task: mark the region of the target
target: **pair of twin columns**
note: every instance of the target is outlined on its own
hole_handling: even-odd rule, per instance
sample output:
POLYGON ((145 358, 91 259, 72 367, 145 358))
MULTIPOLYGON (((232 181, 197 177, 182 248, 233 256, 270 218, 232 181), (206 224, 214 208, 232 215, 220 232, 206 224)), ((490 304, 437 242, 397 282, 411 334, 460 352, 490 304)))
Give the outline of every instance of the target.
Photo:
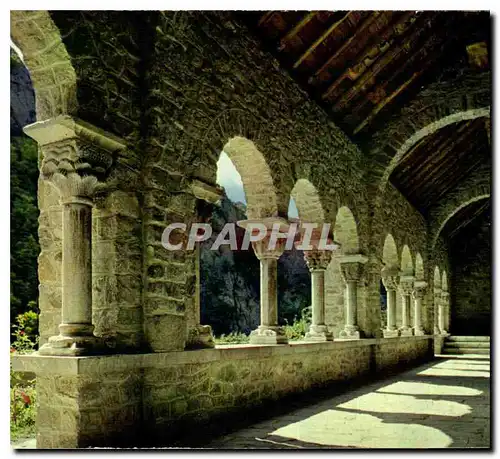
MULTIPOLYGON (((271 229, 278 225, 281 233, 286 233, 288 229, 288 222, 284 219, 271 217, 260 220, 251 220, 239 221, 238 225, 246 229, 255 223, 264 224, 268 230, 268 234, 261 240, 252 243, 254 251, 260 262, 260 326, 250 334, 250 344, 286 344, 287 340, 283 328, 278 325, 277 284, 277 261, 284 251, 286 240, 280 239, 270 248, 271 229)), ((305 341, 320 342, 334 340, 325 323, 325 273, 332 257, 332 250, 324 249, 317 239, 311 238, 308 250, 304 250, 304 258, 311 274, 312 319, 310 327, 305 337, 305 341)), ((360 339, 360 333, 357 324, 357 290, 363 267, 367 260, 364 256, 358 254, 339 257, 343 279, 346 284, 347 300, 346 304, 345 325, 340 334, 340 338, 349 339, 360 339)))
MULTIPOLYGON (((41 176, 58 188, 61 197, 62 211, 62 303, 59 335, 51 337, 38 351, 43 355, 81 355, 99 353, 105 347, 93 333, 92 316, 92 210, 95 194, 113 186, 113 178, 110 177, 114 158, 127 148, 123 141, 82 121, 66 115, 60 116, 25 127, 24 132, 38 142, 42 155, 41 176)), ((287 342, 284 332, 277 322, 277 261, 283 252, 285 245, 283 239, 271 250, 268 246, 268 238, 251 243, 260 262, 261 325, 251 333, 250 342, 257 344, 278 344, 287 342)), ((314 245, 312 249, 303 252, 311 274, 312 294, 312 323, 305 340, 316 341, 334 340, 325 323, 325 301, 324 296, 325 272, 332 256, 331 250, 323 250, 314 245)), ((357 286, 366 257, 354 255, 344 257, 341 261, 342 274, 346 283, 347 298, 345 327, 340 338, 360 338, 357 322, 357 286)), ((266 221, 270 229, 277 220, 271 218, 266 221)), ((278 219, 281 224, 287 225, 286 219, 278 219)))
POLYGON ((382 270, 382 280, 387 292, 387 324, 383 332, 384 337, 410 336, 414 335, 419 336, 425 335, 422 325, 422 303, 425 293, 427 285, 425 281, 416 280, 412 275, 401 275, 396 267, 387 267, 382 270), (402 322, 399 328, 396 327, 396 300, 397 290, 401 294, 402 304, 402 322), (410 309, 413 298, 414 318, 414 322, 412 326, 410 323, 410 309))

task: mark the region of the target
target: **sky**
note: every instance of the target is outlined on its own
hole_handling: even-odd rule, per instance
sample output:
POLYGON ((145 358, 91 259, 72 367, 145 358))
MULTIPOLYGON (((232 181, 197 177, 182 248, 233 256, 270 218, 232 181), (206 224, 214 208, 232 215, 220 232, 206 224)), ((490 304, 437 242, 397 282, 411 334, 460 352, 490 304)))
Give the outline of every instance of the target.
MULTIPOLYGON (((247 205, 245 194, 241 177, 233 163, 224 151, 222 152, 217 163, 217 178, 216 180, 217 184, 225 188, 227 196, 233 202, 241 202, 247 205)), ((288 216, 290 218, 298 218, 298 212, 293 198, 291 198, 289 203, 288 216)))

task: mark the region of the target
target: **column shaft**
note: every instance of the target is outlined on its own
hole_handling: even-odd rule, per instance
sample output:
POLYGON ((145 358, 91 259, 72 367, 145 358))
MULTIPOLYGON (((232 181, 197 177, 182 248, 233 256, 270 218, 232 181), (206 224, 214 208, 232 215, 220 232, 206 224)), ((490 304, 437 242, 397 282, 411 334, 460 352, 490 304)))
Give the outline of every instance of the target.
POLYGON ((357 325, 357 281, 347 281, 347 302, 346 321, 346 325, 353 327, 357 325))
POLYGON ((277 324, 277 260, 272 258, 262 258, 260 261, 260 303, 261 325, 266 326, 276 326, 277 324))
POLYGON ((396 290, 392 289, 387 290, 387 330, 396 330, 396 290))
POLYGON ((312 325, 324 325, 325 319, 324 288, 325 270, 311 270, 312 306, 312 325))
POLYGON ((93 330, 92 321, 92 266, 91 253, 92 213, 91 203, 81 202, 63 203, 62 280, 62 322, 59 327, 63 336, 91 335, 93 330))

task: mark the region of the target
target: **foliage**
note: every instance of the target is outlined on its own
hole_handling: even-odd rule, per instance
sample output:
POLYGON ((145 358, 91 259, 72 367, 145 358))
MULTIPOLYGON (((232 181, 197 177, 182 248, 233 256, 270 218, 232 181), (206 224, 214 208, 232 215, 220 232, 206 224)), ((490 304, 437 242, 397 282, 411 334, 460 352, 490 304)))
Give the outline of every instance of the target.
POLYGON ((295 318, 291 325, 287 323, 284 326, 284 330, 288 340, 300 340, 304 338, 306 333, 308 330, 311 323, 311 307, 302 309, 300 319, 295 318))
POLYGON ((11 281, 10 312, 12 318, 30 310, 37 310, 38 286, 37 259, 39 253, 38 234, 37 182, 38 176, 38 168, 37 164, 38 152, 35 142, 26 137, 12 137, 11 142, 11 228, 10 236, 11 242, 10 262, 11 266, 11 281))
MULTIPOLYGON (((12 366, 10 372, 10 405, 11 421, 10 425, 11 437, 11 441, 20 438, 35 436, 36 403, 36 395, 35 380, 26 379, 26 374, 12 371, 12 366)), ((18 315, 16 319, 17 324, 13 326, 15 339, 11 348, 11 355, 17 353, 28 353, 33 351, 37 345, 38 339, 36 335, 38 316, 35 312, 31 311, 18 315)))
POLYGON ((214 338, 215 344, 219 345, 230 344, 244 344, 249 343, 249 336, 243 333, 239 332, 232 332, 227 335, 223 334, 220 336, 214 338))

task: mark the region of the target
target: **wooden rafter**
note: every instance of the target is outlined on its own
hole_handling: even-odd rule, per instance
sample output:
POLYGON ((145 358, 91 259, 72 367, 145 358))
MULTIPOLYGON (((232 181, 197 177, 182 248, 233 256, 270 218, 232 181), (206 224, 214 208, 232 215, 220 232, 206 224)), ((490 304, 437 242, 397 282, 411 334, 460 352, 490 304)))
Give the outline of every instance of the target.
POLYGON ((334 23, 305 51, 293 65, 294 70, 295 69, 300 66, 303 61, 308 58, 321 43, 327 38, 343 23, 351 16, 352 12, 347 12, 342 18, 334 23))
POLYGON ((332 107, 332 111, 339 111, 345 108, 354 97, 360 91, 366 92, 367 89, 372 86, 369 82, 374 81, 376 76, 391 62, 399 57, 404 51, 406 49, 413 47, 418 38, 424 33, 425 29, 424 27, 419 27, 412 32, 408 38, 398 45, 393 47, 389 45, 386 50, 380 53, 370 66, 368 71, 364 71, 362 76, 356 81, 356 83, 337 100, 332 107))
MULTIPOLYGON (((408 13, 408 16, 405 15, 404 17, 399 19, 397 23, 391 25, 387 28, 376 46, 380 47, 381 43, 386 43, 386 45, 378 57, 380 57, 389 47, 395 41, 395 33, 399 33, 400 36, 414 24, 409 19, 416 14, 414 13, 408 13), (400 32, 395 32, 396 29, 400 32)), ((343 81, 351 75, 353 65, 344 71, 335 81, 333 81, 322 95, 322 99, 335 99, 336 97, 335 93, 343 81)), ((370 59, 370 54, 374 48, 373 45, 364 51, 361 58, 357 60, 364 68, 360 75, 368 68, 364 63, 367 59, 370 59)))
POLYGON ((447 236, 450 239, 454 238, 458 233, 472 222, 486 210, 490 205, 490 200, 485 198, 485 202, 480 205, 473 213, 469 215, 458 224, 455 228, 448 232, 447 236))
POLYGON ((271 18, 276 12, 277 11, 269 11, 264 14, 263 14, 259 20, 257 25, 260 26, 268 22, 271 18))
POLYGON ((458 129, 441 142, 442 143, 436 151, 430 158, 421 162, 416 166, 411 169, 411 175, 407 174, 412 183, 417 183, 409 190, 412 191, 426 181, 423 177, 430 172, 428 171, 439 169, 437 167, 444 157, 458 145, 463 141, 468 138, 470 134, 471 122, 465 122, 456 128, 458 129))
POLYGON ((281 39, 279 48, 277 49, 280 51, 286 48, 286 47, 293 38, 316 16, 317 12, 310 12, 305 15, 301 21, 300 21, 281 39))
POLYGON ((320 75, 333 65, 342 54, 350 47, 352 43, 362 40, 366 30, 377 20, 381 17, 382 13, 375 11, 369 16, 348 40, 344 42, 342 46, 336 50, 334 54, 319 68, 309 80, 309 84, 314 84, 316 80, 318 80, 320 75))
MULTIPOLYGON (((421 63, 417 66, 413 66, 420 69, 416 72, 414 72, 412 76, 382 101, 375 106, 367 117, 354 129, 353 134, 357 134, 373 120, 377 114, 389 104, 400 94, 418 79, 428 68, 432 66, 450 44, 456 38, 453 34, 444 39, 437 39, 433 36, 427 39, 425 43, 419 48, 419 50, 408 59, 393 73, 390 78, 386 79, 374 89, 374 92, 385 90, 393 80, 416 61, 421 63)), ((361 111, 368 99, 357 106, 355 112, 361 111)))

